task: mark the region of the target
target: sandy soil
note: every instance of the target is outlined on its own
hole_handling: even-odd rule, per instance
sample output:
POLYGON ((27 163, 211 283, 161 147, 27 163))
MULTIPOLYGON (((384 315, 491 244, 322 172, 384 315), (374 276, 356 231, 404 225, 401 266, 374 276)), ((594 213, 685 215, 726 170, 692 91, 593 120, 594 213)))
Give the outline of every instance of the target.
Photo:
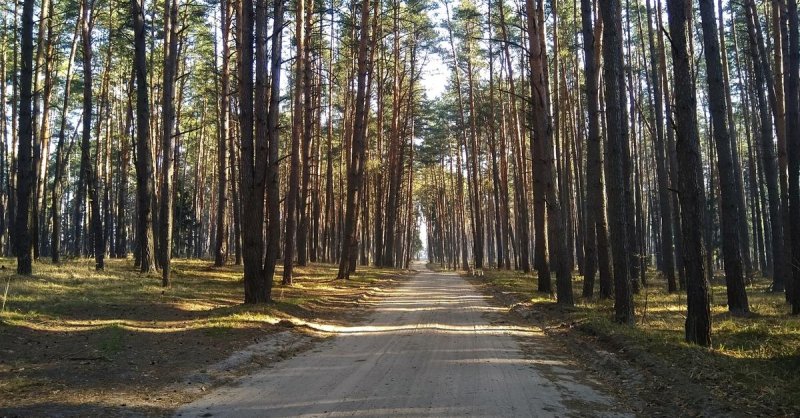
POLYGON ((362 323, 352 326, 324 327, 336 336, 295 357, 269 366, 217 389, 176 411, 180 417, 211 416, 478 416, 630 416, 628 410, 612 396, 608 395, 592 377, 537 328, 512 324, 506 320, 506 309, 490 306, 488 299, 456 274, 432 272, 417 264, 422 272, 376 301, 374 312, 362 323))

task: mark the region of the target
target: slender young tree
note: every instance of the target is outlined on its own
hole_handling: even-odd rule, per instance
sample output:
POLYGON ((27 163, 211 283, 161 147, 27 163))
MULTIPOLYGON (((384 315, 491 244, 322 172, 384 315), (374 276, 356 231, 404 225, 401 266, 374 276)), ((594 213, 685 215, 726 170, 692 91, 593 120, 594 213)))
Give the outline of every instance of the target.
POLYGON ((85 254, 84 235, 84 227, 87 188, 92 175, 91 152, 91 125, 93 108, 92 103, 92 68, 91 19, 93 4, 92 0, 82 0, 81 16, 79 23, 81 27, 81 49, 83 69, 83 113, 82 118, 83 126, 80 143, 80 160, 79 173, 73 215, 73 254, 80 256, 85 254))
POLYGON ((305 32, 305 0, 296 0, 295 27, 295 38, 296 52, 293 89, 293 97, 294 101, 293 108, 292 134, 290 166, 288 190, 285 201, 284 261, 282 285, 292 285, 293 261, 294 263, 296 237, 299 232, 297 228, 297 202, 300 196, 299 192, 301 171, 300 152, 301 144, 304 133, 304 81, 304 67, 306 63, 305 32))
POLYGON ((176 76, 178 69, 178 41, 179 32, 177 0, 164 0, 164 30, 165 38, 162 95, 162 151, 161 184, 159 200, 160 207, 159 220, 160 243, 159 248, 161 252, 162 286, 167 287, 171 286, 170 273, 172 253, 172 242, 174 207, 174 188, 175 138, 178 134, 176 128, 176 113, 175 98, 176 76))
POLYGON ((67 61, 62 106, 54 166, 54 176, 51 194, 51 222, 52 226, 51 241, 51 260, 55 264, 60 263, 62 235, 62 201, 64 186, 67 155, 72 146, 67 147, 67 115, 72 87, 73 63, 76 55, 80 32, 80 25, 76 25, 67 61))
POLYGON ((214 248, 214 265, 218 267, 225 265, 228 254, 228 235, 227 212, 229 204, 228 197, 228 144, 230 132, 230 104, 229 100, 230 90, 230 71, 229 67, 230 57, 230 50, 231 6, 229 0, 220 0, 221 66, 219 76, 219 112, 218 149, 217 169, 218 173, 216 221, 216 232, 214 248))

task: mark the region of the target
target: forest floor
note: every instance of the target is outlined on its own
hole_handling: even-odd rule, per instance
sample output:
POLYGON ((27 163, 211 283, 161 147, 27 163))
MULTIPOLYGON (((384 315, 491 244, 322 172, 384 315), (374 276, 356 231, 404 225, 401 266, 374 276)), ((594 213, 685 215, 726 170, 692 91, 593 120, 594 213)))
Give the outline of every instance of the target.
POLYGON ((14 275, 14 260, 2 259, 0 263, 0 296, 10 283, 4 312, 0 313, 0 409, 0 416, 167 416, 178 406, 198 397, 208 390, 253 369, 294 355, 309 348, 326 334, 313 330, 317 326, 351 323, 366 314, 367 310, 358 304, 404 281, 406 272, 363 268, 347 282, 335 281, 336 267, 322 264, 296 268, 294 286, 276 286, 273 291, 274 304, 262 306, 242 306, 243 293, 240 267, 213 268, 208 260, 173 260, 173 286, 168 289, 161 288, 159 276, 139 274, 130 260, 109 260, 106 271, 96 273, 91 260, 70 261, 58 266, 41 261, 34 266, 35 275, 27 278, 14 275))
MULTIPOLYGON (((746 317, 733 317, 727 311, 724 277, 715 278, 712 288, 713 346, 709 349, 688 345, 683 341, 686 312, 685 294, 667 294, 665 281, 653 277, 635 298, 637 323, 635 328, 613 323, 613 301, 577 298, 575 308, 564 309, 557 306, 553 296, 537 292, 537 283, 533 275, 486 269, 483 277, 471 278, 471 282, 493 296, 496 303, 509 309, 520 320, 537 325, 597 373, 598 377, 617 389, 614 393, 642 415, 729 416, 794 416, 800 412, 800 318, 790 315, 782 293, 769 293, 769 281, 761 278, 747 287, 752 314, 746 317)), ((575 295, 580 295, 583 279, 579 275, 573 283, 575 295)))

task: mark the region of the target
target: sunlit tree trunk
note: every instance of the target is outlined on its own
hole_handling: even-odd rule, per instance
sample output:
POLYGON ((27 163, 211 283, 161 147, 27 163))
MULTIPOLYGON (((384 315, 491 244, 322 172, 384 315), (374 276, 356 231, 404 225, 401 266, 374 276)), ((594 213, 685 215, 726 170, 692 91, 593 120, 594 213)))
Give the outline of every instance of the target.
POLYGON ((364 175, 364 159, 366 147, 365 139, 366 123, 365 117, 367 104, 367 81, 369 45, 369 33, 370 5, 369 0, 362 0, 357 58, 357 91, 355 99, 355 110, 351 144, 352 148, 351 159, 349 164, 343 238, 341 245, 338 279, 348 279, 351 273, 350 260, 357 252, 358 244, 356 236, 357 230, 358 200, 364 175))
POLYGON ((305 8, 304 28, 305 36, 303 56, 304 61, 303 70, 303 131, 301 153, 302 172, 300 182, 298 205, 297 252, 297 264, 303 266, 308 265, 310 227, 309 210, 310 184, 313 160, 312 153, 314 130, 314 103, 312 93, 314 86, 311 49, 313 30, 313 2, 305 8))
POLYGON ((43 0, 40 8, 39 29, 35 62, 34 84, 33 119, 34 130, 39 129, 34 136, 33 161, 35 176, 33 190, 34 195, 31 208, 31 235, 34 260, 38 260, 42 249, 42 235, 43 218, 39 216, 44 210, 45 202, 44 198, 47 180, 47 161, 49 156, 51 131, 50 118, 50 111, 54 78, 53 74, 57 67, 54 54, 53 7, 51 0, 43 0), (43 80, 40 86, 38 72, 42 74, 43 80))
MULTIPOLYGON (((545 50, 543 49, 544 23, 541 19, 542 10, 534 11, 533 0, 526 0, 526 7, 529 38, 530 59, 533 124, 532 158, 535 175, 534 194, 539 209, 535 210, 536 217, 547 216, 547 235, 537 230, 537 254, 539 258, 539 273, 540 291, 549 291, 541 286, 544 281, 550 287, 550 262, 555 268, 557 279, 557 299, 559 304, 567 306, 573 305, 572 280, 560 204, 554 182, 553 129, 548 106, 549 102, 545 69, 546 63, 545 50), (554 246, 548 261, 546 248, 548 244, 554 246)), ((544 227, 543 222, 539 222, 540 227, 544 227)), ((540 1, 538 8, 543 7, 540 1)))
POLYGON ((164 32, 165 36, 164 49, 164 59, 162 93, 162 153, 161 182, 159 202, 160 211, 159 220, 160 243, 159 247, 162 273, 162 286, 166 287, 170 286, 170 269, 172 253, 173 210, 174 200, 174 187, 175 139, 177 135, 175 102, 175 81, 178 68, 178 41, 177 0, 164 0, 164 32))

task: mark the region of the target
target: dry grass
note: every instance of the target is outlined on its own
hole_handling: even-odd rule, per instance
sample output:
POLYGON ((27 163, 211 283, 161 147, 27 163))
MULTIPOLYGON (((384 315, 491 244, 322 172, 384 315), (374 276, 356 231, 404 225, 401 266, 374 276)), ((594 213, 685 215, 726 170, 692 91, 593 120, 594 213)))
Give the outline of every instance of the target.
POLYGON ((334 281, 336 267, 322 264, 295 268, 295 286, 277 286, 273 290, 274 304, 258 306, 243 305, 242 267, 213 268, 207 260, 173 260, 173 287, 163 290, 157 276, 139 274, 130 260, 109 260, 107 271, 95 272, 91 260, 72 261, 58 266, 43 262, 34 265, 35 275, 30 277, 13 276, 14 260, 2 259, 0 271, 0 297, 8 282, 10 288, 4 312, 0 315, 0 415, 48 415, 56 412, 65 416, 145 414, 162 416, 190 398, 173 386, 186 375, 223 359, 233 352, 293 324, 349 322, 359 313, 358 301, 396 282, 400 275, 397 271, 362 268, 348 281, 334 281))
MULTIPOLYGON (((708 350, 684 343, 684 323, 686 315, 686 298, 682 293, 668 294, 665 282, 654 276, 650 278, 650 285, 635 296, 637 326, 633 327, 613 323, 613 301, 577 298, 575 309, 562 310, 555 308, 555 302, 550 296, 536 293, 536 279, 515 272, 499 271, 486 271, 486 280, 498 290, 524 296, 523 300, 527 301, 547 326, 569 326, 617 348, 624 347, 632 352, 648 356, 648 360, 654 360, 668 372, 679 373, 689 377, 694 382, 707 386, 717 396, 768 414, 792 414, 800 412, 800 317, 792 316, 782 294, 768 292, 769 281, 762 278, 747 288, 752 314, 747 317, 733 317, 727 311, 724 281, 719 277, 712 285, 713 346, 708 350)), ((573 285, 576 296, 581 292, 583 279, 578 276, 573 285)))

